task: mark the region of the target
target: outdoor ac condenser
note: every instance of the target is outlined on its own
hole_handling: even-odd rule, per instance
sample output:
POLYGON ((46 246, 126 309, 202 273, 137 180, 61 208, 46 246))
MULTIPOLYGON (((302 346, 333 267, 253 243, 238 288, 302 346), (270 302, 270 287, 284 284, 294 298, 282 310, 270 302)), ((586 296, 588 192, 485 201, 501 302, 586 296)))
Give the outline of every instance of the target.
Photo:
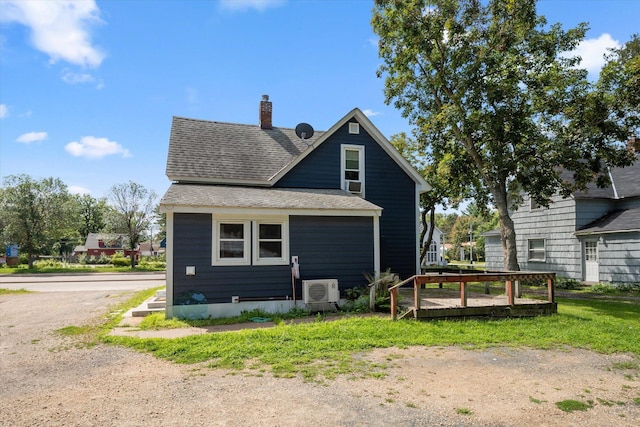
POLYGON ((338 284, 338 279, 318 279, 314 280, 302 280, 303 290, 303 299, 305 304, 314 303, 338 303, 340 296, 338 284))

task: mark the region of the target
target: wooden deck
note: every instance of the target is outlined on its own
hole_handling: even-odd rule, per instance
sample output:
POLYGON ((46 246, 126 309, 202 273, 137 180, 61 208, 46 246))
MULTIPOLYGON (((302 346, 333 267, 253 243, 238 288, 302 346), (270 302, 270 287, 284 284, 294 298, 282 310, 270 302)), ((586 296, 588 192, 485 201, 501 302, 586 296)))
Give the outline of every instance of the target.
POLYGON ((513 272, 500 272, 480 273, 436 273, 414 276, 390 288, 393 320, 397 319, 397 308, 405 312, 400 318, 411 316, 417 319, 490 318, 519 317, 531 317, 557 313, 557 305, 554 299, 553 283, 555 278, 555 273, 513 272), (546 301, 517 297, 515 283, 520 280, 546 280, 548 292, 546 301), (466 284, 470 282, 505 282, 505 291, 504 295, 489 295, 478 293, 468 293, 466 284), (456 290, 432 286, 445 283, 458 283, 460 288, 456 290), (400 301, 398 295, 403 296, 400 301), (414 288, 409 287, 410 282, 414 288))

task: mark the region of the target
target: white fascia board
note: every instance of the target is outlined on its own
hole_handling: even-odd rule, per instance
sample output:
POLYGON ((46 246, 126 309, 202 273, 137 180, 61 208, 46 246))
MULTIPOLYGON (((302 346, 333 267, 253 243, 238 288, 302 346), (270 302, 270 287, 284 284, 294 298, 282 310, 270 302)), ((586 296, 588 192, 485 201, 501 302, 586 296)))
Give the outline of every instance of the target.
POLYGON ((618 230, 596 231, 575 232, 574 235, 578 237, 585 236, 592 236, 604 234, 628 233, 633 232, 640 232, 640 229, 622 229, 618 230))
POLYGON ((168 176, 169 180, 170 180, 175 184, 218 184, 229 185, 246 186, 269 187, 273 184, 269 181, 255 180, 241 180, 235 179, 213 178, 185 177, 177 176, 168 176))
POLYGON ((265 215, 274 216, 294 215, 297 216, 345 216, 368 217, 380 217, 382 214, 382 209, 288 209, 262 208, 226 208, 206 206, 165 205, 160 205, 161 212, 166 213, 206 213, 226 215, 245 216, 265 215))

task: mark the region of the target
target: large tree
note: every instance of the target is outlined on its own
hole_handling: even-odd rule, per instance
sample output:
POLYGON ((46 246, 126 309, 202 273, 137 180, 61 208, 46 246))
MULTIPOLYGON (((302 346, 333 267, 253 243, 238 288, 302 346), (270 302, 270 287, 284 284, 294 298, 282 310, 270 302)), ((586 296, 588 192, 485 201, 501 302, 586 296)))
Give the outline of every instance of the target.
POLYGON ((372 26, 379 38, 379 54, 383 61, 377 75, 385 77, 385 100, 397 107, 415 128, 414 135, 422 146, 424 155, 437 160, 452 154, 460 164, 466 164, 465 177, 473 188, 479 205, 493 204, 497 208, 506 269, 519 271, 514 228, 509 209, 516 209, 524 192, 543 205, 548 205, 551 196, 558 192, 565 196, 595 180, 601 185, 607 185, 606 166, 630 164, 632 158, 620 142, 625 140, 629 129, 612 112, 611 100, 589 83, 586 71, 577 67, 581 59, 568 55, 584 37, 587 28, 586 23, 564 32, 559 24, 548 26, 544 17, 536 14, 536 0, 377 0, 373 10, 372 26), (573 172, 573 180, 562 180, 561 168, 573 172))
POLYGON ((110 189, 109 197, 112 203, 114 210, 114 214, 112 217, 112 224, 114 231, 127 233, 128 239, 128 243, 131 250, 131 267, 135 268, 135 250, 148 229, 150 224, 155 218, 154 214, 157 196, 155 192, 147 189, 141 185, 131 181, 127 183, 115 185, 110 189))
POLYGON ((27 175, 11 175, 4 179, 3 187, 0 192, 0 215, 3 221, 2 238, 5 243, 17 243, 20 251, 27 254, 29 269, 33 268, 33 263, 38 255, 50 253, 52 247, 70 236, 74 233, 67 222, 67 218, 72 215, 69 202, 70 197, 65 184, 57 178, 48 178, 36 180, 27 175))
POLYGON ((78 231, 81 238, 86 240, 87 234, 101 232, 106 228, 106 220, 108 216, 110 208, 107 204, 106 198, 97 199, 88 194, 74 195, 75 208, 77 216, 78 226, 78 231))

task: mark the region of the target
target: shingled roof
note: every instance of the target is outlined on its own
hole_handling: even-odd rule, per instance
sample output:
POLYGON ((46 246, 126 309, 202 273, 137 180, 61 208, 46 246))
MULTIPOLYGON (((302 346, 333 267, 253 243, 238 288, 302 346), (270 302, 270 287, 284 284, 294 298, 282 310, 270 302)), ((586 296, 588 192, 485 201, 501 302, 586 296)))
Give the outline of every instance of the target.
POLYGON ((613 211, 585 226, 574 233, 577 235, 582 235, 599 234, 617 232, 635 232, 640 231, 640 208, 633 208, 635 209, 619 210, 613 211))
POLYGON ((174 116, 172 123, 166 172, 170 180, 186 182, 231 183, 244 183, 254 185, 266 185, 272 177, 288 165, 325 133, 317 131, 311 139, 303 140, 296 135, 294 129, 282 128, 262 129, 256 125, 237 124, 193 119, 174 116))
POLYGON ((574 197, 579 199, 594 198, 617 199, 633 197, 640 197, 640 157, 638 157, 633 165, 624 168, 618 167, 610 169, 610 175, 612 182, 611 186, 604 188, 599 188, 594 182, 588 183, 586 191, 577 191, 573 193, 574 197))
POLYGON ((190 207, 243 208, 321 210, 343 210, 375 213, 380 214, 383 208, 343 190, 315 189, 296 189, 245 187, 214 185, 184 184, 172 184, 161 200, 161 205, 168 206, 172 209, 183 206, 190 207))

